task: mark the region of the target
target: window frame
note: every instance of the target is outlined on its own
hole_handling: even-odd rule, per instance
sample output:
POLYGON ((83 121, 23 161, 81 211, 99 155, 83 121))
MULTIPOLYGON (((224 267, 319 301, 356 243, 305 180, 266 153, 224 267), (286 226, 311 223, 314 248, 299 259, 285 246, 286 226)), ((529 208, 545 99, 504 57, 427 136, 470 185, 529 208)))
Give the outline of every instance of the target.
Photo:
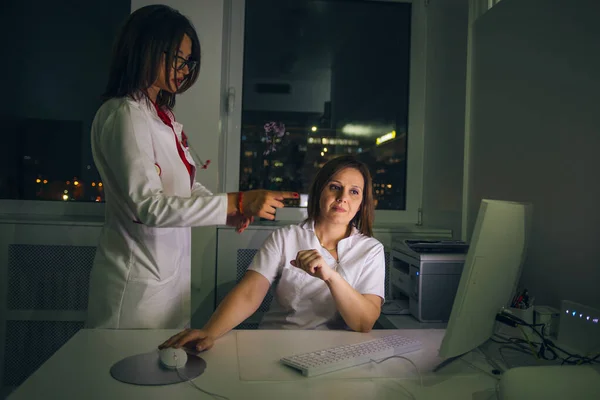
MULTIPOLYGON (((370 1, 408 3, 412 4, 409 90, 407 168, 406 197, 406 210, 375 210, 375 220, 390 223, 420 223, 420 213, 422 205, 425 115, 427 28, 427 18, 425 0, 363 0, 370 1)), ((241 142, 241 131, 244 41, 245 0, 228 0, 225 5, 224 27, 223 75, 222 86, 224 95, 222 120, 222 160, 220 174, 223 178, 221 189, 226 192, 235 192, 239 190, 239 177, 241 142)), ((284 221, 300 221, 306 217, 306 208, 284 208, 277 211, 277 219, 284 221)))
MULTIPOLYGON (((376 210, 375 221, 386 221, 386 223, 419 223, 422 200, 423 178, 423 158, 425 119, 427 27, 426 0, 364 0, 406 3, 412 3, 411 32, 408 126, 409 136, 407 171, 407 183, 406 210, 376 210)), ((243 78, 243 48, 245 0, 224 0, 222 68, 221 86, 223 95, 218 99, 221 103, 221 138, 219 152, 218 174, 220 178, 219 192, 237 192, 239 188, 239 174, 241 139, 241 98, 243 78)), ((69 215, 85 217, 104 217, 104 203, 86 202, 70 202, 12 199, 0 199, 1 209, 0 214, 6 217, 27 214, 31 216, 54 216, 69 215)), ((287 208, 278 210, 277 219, 284 221, 300 221, 306 217, 306 208, 287 208)))

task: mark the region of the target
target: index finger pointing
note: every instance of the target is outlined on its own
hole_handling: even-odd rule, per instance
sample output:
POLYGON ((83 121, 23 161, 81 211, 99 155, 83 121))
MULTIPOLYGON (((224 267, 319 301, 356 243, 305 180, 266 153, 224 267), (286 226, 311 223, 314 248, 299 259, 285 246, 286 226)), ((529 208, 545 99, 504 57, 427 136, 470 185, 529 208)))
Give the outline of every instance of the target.
POLYGON ((278 200, 289 199, 299 198, 299 194, 296 192, 273 192, 274 196, 274 198, 278 200))

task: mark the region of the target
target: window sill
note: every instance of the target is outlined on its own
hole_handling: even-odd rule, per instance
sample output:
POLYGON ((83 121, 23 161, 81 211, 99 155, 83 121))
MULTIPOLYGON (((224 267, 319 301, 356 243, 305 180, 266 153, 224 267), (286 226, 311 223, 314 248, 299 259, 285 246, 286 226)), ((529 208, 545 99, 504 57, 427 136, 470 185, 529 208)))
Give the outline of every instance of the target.
POLYGON ((83 226, 94 226, 101 227, 104 223, 104 215, 103 217, 88 215, 49 215, 39 214, 35 215, 17 214, 0 214, 0 224, 17 224, 40 225, 60 225, 83 226))
POLYGON ((35 200, 20 200, 0 199, 0 224, 35 224, 58 225, 73 225, 102 226, 104 222, 105 207, 104 203, 80 202, 43 201, 35 200))
MULTIPOLYGON (((398 233, 434 235, 444 235, 451 234, 452 230, 448 229, 434 227, 418 226, 414 224, 406 223, 391 223, 381 222, 379 223, 375 222, 373 226, 373 231, 382 231, 398 233)), ((256 221, 246 229, 249 230, 269 230, 298 223, 299 222, 287 221, 256 221)), ((217 229, 226 229, 233 230, 235 227, 220 225, 217 229)))

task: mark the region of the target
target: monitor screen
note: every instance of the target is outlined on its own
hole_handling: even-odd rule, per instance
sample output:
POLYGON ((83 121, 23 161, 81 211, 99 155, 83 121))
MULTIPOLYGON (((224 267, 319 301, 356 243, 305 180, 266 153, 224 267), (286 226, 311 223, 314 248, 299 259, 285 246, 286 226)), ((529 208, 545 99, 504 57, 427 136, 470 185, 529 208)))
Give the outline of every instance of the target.
POLYGON ((496 315, 503 307, 507 307, 519 281, 521 270, 526 254, 531 222, 532 208, 531 204, 484 199, 481 203, 463 270, 445 335, 440 348, 439 355, 445 358, 457 357, 478 347, 490 338, 493 333, 496 315))

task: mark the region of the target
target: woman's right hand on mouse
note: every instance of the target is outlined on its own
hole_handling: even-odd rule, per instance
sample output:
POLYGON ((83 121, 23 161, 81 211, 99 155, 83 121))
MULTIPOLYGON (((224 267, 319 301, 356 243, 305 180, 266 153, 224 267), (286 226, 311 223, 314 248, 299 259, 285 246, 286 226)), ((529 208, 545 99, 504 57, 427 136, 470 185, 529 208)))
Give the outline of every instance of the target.
POLYGON ((210 349, 214 344, 215 339, 204 330, 194 329, 187 329, 173 336, 159 346, 159 349, 170 347, 175 348, 180 348, 184 346, 190 349, 193 349, 197 351, 202 351, 210 349))

